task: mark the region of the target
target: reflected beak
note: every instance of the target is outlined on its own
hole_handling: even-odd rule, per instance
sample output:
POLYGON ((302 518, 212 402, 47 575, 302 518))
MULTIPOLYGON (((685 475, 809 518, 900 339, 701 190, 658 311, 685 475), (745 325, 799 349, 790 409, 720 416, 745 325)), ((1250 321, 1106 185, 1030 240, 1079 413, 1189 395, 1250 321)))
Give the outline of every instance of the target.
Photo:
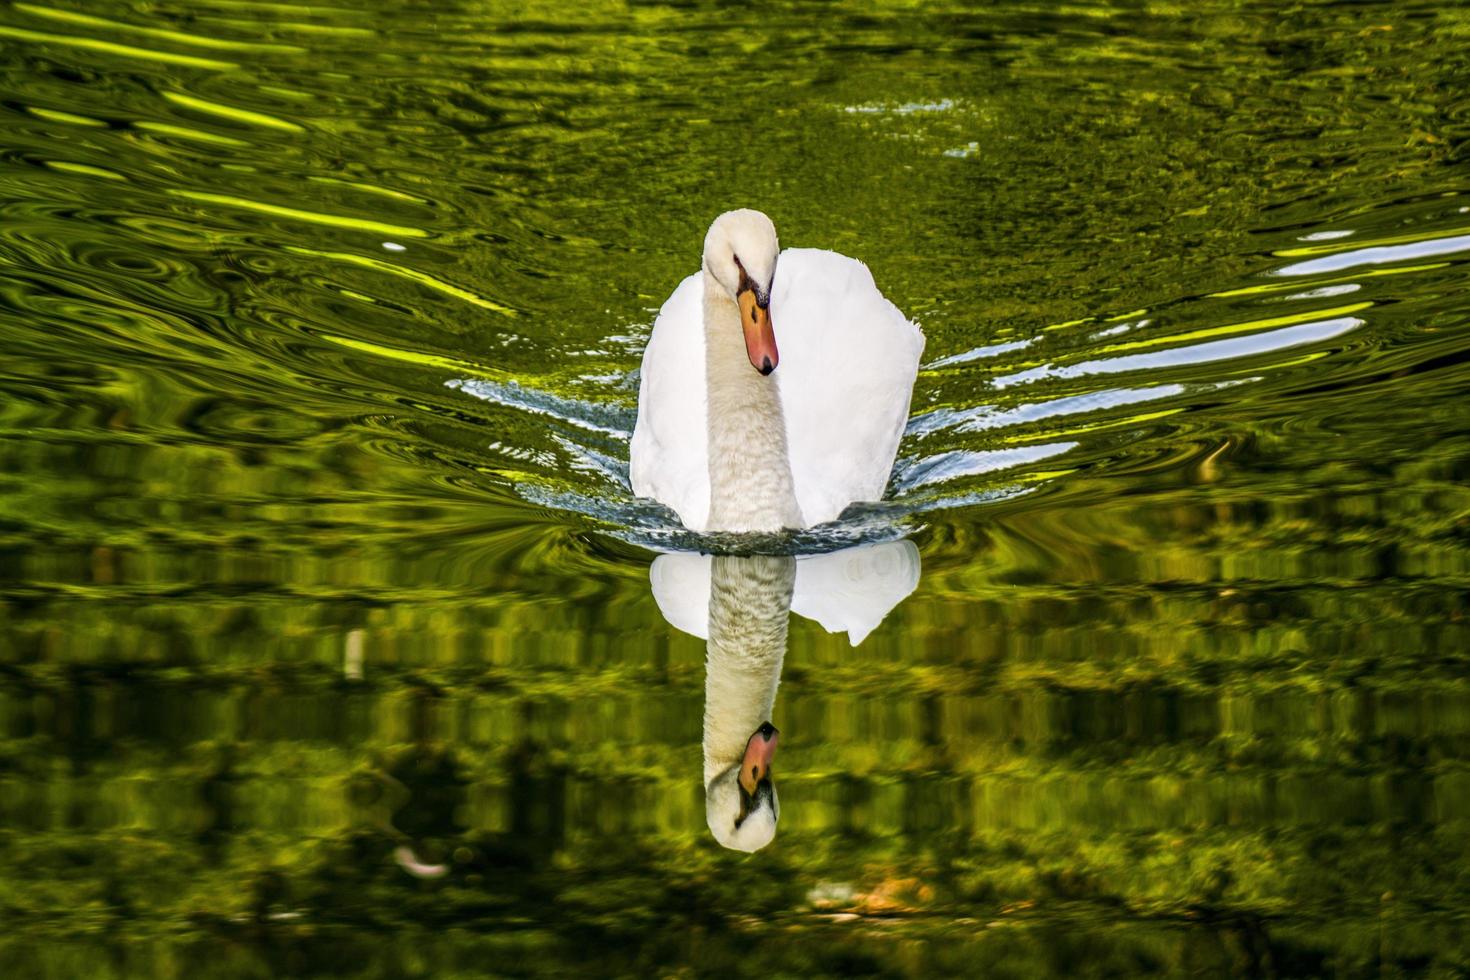
POLYGON ((770 778, 772 762, 778 742, 778 730, 768 722, 764 722, 749 739, 742 760, 739 775, 739 782, 746 793, 754 796, 760 783, 770 778))
POLYGON ((751 363, 762 375, 769 375, 776 369, 779 358, 769 311, 769 291, 760 290, 745 274, 741 266, 741 280, 737 298, 748 356, 751 363))

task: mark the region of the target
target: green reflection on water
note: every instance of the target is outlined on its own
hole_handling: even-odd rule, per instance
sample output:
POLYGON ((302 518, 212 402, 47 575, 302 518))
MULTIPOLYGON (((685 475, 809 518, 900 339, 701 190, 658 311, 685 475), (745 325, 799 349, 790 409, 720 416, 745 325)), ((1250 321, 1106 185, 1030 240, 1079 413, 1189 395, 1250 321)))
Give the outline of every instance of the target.
POLYGON ((803 5, 748 7, 440 4, 374 9, 214 0, 146 6, 108 2, 0 10, 0 339, 0 858, 0 957, 13 975, 420 974, 711 970, 755 974, 1455 974, 1470 969, 1466 925, 1470 724, 1466 259, 1469 13, 1452 4, 803 5), (854 540, 897 522, 923 553, 920 584, 859 647, 796 615, 772 720, 780 727, 780 835, 755 856, 723 852, 708 835, 700 771, 705 645, 667 625, 649 590, 650 545, 676 540, 659 512, 630 501, 618 478, 636 390, 631 374, 657 305, 693 266, 710 217, 740 204, 770 212, 785 241, 858 255, 930 339, 890 509, 849 524, 854 540))

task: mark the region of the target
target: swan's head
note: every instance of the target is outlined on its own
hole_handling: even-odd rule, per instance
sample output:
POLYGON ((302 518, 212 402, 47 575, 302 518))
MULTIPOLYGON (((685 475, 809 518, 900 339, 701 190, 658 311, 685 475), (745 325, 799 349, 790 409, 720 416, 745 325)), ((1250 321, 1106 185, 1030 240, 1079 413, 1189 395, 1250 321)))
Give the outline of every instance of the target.
POLYGON ((775 835, 780 808, 771 773, 771 765, 778 739, 778 732, 768 721, 751 735, 740 763, 725 770, 715 777, 706 788, 706 822, 718 842, 725 847, 750 853, 768 845, 775 835))
POLYGON ((712 224, 705 239, 703 266, 738 304, 748 356, 753 366, 765 376, 775 370, 779 359, 769 313, 769 303, 779 249, 779 244, 773 223, 764 213, 750 209, 741 209, 723 213, 712 224))

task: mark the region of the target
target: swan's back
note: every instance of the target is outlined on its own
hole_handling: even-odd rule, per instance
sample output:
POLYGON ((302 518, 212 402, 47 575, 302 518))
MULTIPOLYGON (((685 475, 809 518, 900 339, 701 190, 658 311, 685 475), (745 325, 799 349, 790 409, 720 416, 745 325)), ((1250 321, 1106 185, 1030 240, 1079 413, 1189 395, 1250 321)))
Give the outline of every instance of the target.
POLYGON ((771 300, 771 313, 781 360, 776 376, 780 385, 794 485, 802 515, 810 525, 835 520, 849 503, 882 498, 908 417, 913 386, 924 344, 923 333, 878 291, 866 264, 838 253, 814 249, 787 249, 780 254, 771 300))

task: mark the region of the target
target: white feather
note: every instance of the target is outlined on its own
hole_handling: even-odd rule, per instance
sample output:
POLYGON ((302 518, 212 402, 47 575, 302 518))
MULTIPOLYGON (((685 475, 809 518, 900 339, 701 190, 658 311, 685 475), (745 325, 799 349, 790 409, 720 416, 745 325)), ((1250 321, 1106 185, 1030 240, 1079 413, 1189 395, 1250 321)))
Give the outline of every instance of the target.
POLYGON ((643 357, 639 392, 638 415, 630 447, 630 479, 635 494, 656 499, 676 512, 685 526, 694 530, 705 530, 710 507, 705 354, 702 275, 696 273, 683 280, 660 310, 643 357))
POLYGON ((789 249, 781 253, 772 292, 771 314, 781 360, 776 375, 780 386, 794 486, 802 514, 810 526, 835 520, 849 503, 882 499, 909 414, 912 389, 925 342, 921 331, 879 292, 867 267, 859 261, 827 250, 789 249))

